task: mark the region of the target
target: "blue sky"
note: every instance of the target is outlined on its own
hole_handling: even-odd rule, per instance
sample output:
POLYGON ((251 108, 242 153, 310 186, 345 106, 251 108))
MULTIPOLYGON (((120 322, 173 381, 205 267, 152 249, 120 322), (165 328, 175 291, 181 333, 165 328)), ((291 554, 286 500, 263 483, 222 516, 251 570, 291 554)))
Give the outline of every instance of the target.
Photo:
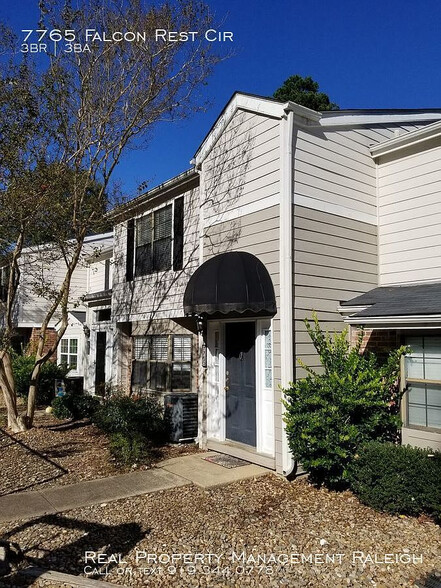
MULTIPOLYGON (((385 0, 378 2, 359 0, 314 0, 307 1, 206 0, 222 23, 222 30, 233 31, 235 56, 220 64, 204 89, 204 94, 212 104, 207 111, 181 123, 165 123, 158 126, 147 150, 130 152, 116 169, 125 195, 135 195, 138 184, 145 181, 152 187, 188 168, 190 159, 229 98, 237 90, 269 96, 287 77, 296 73, 313 77, 324 91, 342 108, 412 108, 441 107, 441 3, 437 0, 424 0, 420 3, 407 0, 385 0)), ((22 0, 1 5, 2 20, 17 30, 34 27, 38 0, 22 0)))

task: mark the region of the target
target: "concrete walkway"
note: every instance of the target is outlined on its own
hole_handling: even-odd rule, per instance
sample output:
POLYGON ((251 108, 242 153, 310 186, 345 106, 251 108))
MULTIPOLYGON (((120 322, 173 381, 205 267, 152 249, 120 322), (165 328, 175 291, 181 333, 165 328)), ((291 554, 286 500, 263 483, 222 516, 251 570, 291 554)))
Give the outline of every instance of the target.
POLYGON ((72 509, 178 487, 193 483, 206 489, 248 478, 256 477, 269 473, 267 469, 251 464, 229 469, 204 459, 217 454, 209 452, 174 458, 160 463, 155 469, 136 471, 125 474, 63 486, 57 486, 40 490, 6 495, 0 497, 0 522, 29 518, 46 514, 53 514, 72 509))

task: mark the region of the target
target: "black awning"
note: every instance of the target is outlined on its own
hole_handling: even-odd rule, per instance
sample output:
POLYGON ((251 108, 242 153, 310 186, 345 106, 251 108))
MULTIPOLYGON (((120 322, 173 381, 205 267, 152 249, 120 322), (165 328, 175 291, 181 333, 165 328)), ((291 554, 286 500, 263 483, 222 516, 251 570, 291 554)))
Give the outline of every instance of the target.
POLYGON ((212 314, 244 313, 248 312, 264 315, 274 315, 277 311, 273 284, 266 268, 258 258, 246 252, 228 252, 209 259, 198 268, 189 280, 184 296, 184 310, 186 314, 212 314))

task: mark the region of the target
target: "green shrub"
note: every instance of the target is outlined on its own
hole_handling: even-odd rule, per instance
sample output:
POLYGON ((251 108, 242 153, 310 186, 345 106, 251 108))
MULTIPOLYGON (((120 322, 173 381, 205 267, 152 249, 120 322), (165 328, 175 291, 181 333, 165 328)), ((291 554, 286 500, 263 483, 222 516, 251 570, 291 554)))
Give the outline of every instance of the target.
POLYGON ((441 519, 441 453, 421 449, 408 446, 399 446, 390 443, 370 442, 363 446, 349 468, 348 472, 351 488, 363 503, 378 510, 394 514, 417 515, 425 513, 441 519))
POLYGON ((121 433, 127 435, 134 433, 139 433, 155 444, 163 441, 165 437, 165 426, 163 410, 156 399, 145 397, 135 399, 131 397, 117 395, 105 400, 94 415, 94 422, 105 432, 110 434, 117 433, 121 433))
POLYGON ((93 418, 93 416, 100 404, 98 399, 93 396, 83 393, 67 392, 62 396, 57 396, 52 402, 53 413, 56 418, 63 419, 72 419, 93 418))
POLYGON ((65 396, 58 396, 54 398, 51 404, 53 410, 53 414, 56 418, 61 420, 68 419, 73 419, 73 414, 68 406, 68 404, 66 401, 65 396))
POLYGON ((130 434, 126 433, 113 433, 110 437, 110 451, 117 461, 125 465, 132 465, 136 463, 151 463, 152 459, 152 446, 145 436, 140 433, 135 432, 130 434))
MULTIPOLYGON (((42 405, 49 405, 54 397, 55 391, 55 381, 64 378, 67 372, 65 368, 57 365, 53 362, 47 361, 42 367, 39 380, 37 392, 37 404, 42 405)), ((12 361, 12 367, 17 391, 17 395, 22 397, 27 398, 31 376, 35 360, 35 356, 30 356, 14 354, 12 361)))
POLYGON ((350 348, 345 331, 332 337, 323 333, 315 314, 313 327, 306 319, 306 327, 323 365, 323 373, 318 373, 301 363, 307 373, 306 377, 298 381, 285 391, 285 418, 288 441, 293 454, 309 472, 311 481, 335 489, 348 487, 347 468, 358 448, 368 440, 377 439, 387 441, 396 440, 401 423, 399 416, 400 393, 397 385, 401 355, 407 351, 404 347, 392 352, 384 365, 379 366, 375 356, 371 353, 360 354, 362 331, 355 347, 350 348))

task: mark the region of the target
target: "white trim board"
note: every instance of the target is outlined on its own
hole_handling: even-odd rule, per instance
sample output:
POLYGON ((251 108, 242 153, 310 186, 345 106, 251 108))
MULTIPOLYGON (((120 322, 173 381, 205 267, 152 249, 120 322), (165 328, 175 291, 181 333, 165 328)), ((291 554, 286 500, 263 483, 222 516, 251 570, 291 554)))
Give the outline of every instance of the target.
POLYGON ((237 208, 231 209, 219 214, 204 219, 204 228, 211 227, 226 222, 240 218, 247 215, 274 207, 280 203, 280 198, 279 194, 274 194, 274 195, 267 197, 261 199, 242 206, 237 208))
POLYGON ((378 224, 376 213, 370 214, 361 212, 335 204, 316 199, 296 193, 293 194, 293 204, 307 208, 317 210, 331 214, 358 221, 375 226, 378 224))

